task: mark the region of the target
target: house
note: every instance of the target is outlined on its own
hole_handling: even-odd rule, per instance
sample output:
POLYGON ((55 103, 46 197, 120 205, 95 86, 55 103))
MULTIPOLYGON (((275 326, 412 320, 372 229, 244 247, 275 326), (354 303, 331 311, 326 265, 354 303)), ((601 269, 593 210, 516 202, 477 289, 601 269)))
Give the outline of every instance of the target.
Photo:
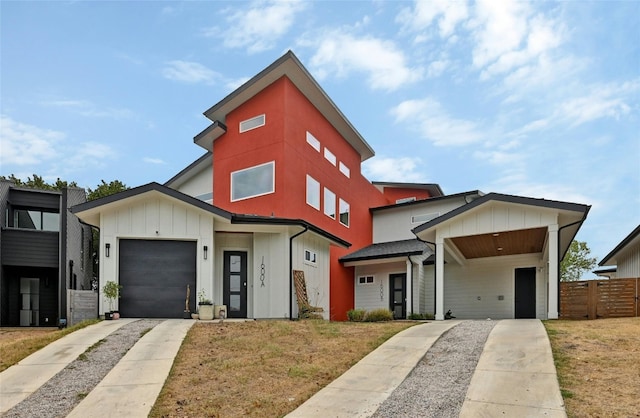
POLYGON ((196 291, 227 307, 228 316, 244 318, 294 318, 299 314, 292 286, 292 270, 304 270, 311 305, 323 308, 324 319, 345 320, 347 311, 355 307, 389 307, 399 319, 414 313, 433 313, 442 320, 444 306, 468 317, 557 317, 557 265, 588 212, 588 206, 493 194, 485 195, 478 191, 445 196, 438 184, 370 182, 361 173, 361 164, 375 153, 292 52, 288 52, 204 113, 211 124, 193 139, 206 153, 163 185, 152 183, 112 196, 76 206, 72 210, 82 221, 100 228, 102 246, 100 280, 115 280, 124 286, 119 309, 123 316, 182 316, 187 293, 189 309, 194 309, 196 291), (514 312, 515 283, 527 282, 526 292, 532 293, 536 312, 514 312), (504 253, 469 253, 467 248, 490 241, 493 234, 502 235, 504 253), (478 288, 485 286, 501 303, 469 305, 466 296, 483 297, 478 288), (513 279, 522 273, 536 283, 513 279), (501 276, 492 282, 494 272, 501 276))
POLYGON ((77 188, 67 188, 60 191, 48 191, 16 187, 11 181, 1 180, 0 185, 0 287, 0 326, 58 326, 60 321, 73 324, 72 305, 68 291, 84 289, 90 290, 93 273, 93 258, 91 252, 91 228, 81 224, 77 218, 68 211, 70 207, 85 201, 85 190, 77 188))
POLYGON ((603 268, 598 271, 608 268, 608 272, 613 274, 613 278, 636 278, 640 277, 640 224, 626 237, 608 254, 597 264, 603 268))

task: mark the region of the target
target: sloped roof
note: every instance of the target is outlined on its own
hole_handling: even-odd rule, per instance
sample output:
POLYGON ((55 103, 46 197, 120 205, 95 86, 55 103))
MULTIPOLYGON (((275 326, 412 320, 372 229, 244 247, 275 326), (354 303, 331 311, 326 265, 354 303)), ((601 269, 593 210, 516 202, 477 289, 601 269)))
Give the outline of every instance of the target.
POLYGON ((639 225, 626 237, 608 254, 598 263, 599 266, 608 265, 612 265, 617 263, 616 258, 619 252, 623 250, 627 247, 631 245, 640 243, 640 225, 639 225))
POLYGON ((374 151, 307 70, 292 51, 289 51, 205 112, 203 114, 214 123, 195 137, 194 142, 198 145, 210 151, 214 140, 226 131, 224 124, 226 120, 226 115, 246 102, 283 76, 287 77, 361 156, 361 162, 374 156, 374 151))
POLYGON ((164 183, 165 186, 172 187, 177 187, 193 176, 195 174, 200 171, 201 168, 208 167, 212 164, 211 157, 212 159, 212 152, 208 151, 203 155, 193 162, 170 179, 164 183))
POLYGON ((416 239, 405 240, 372 244, 368 246, 340 258, 339 262, 349 262, 381 259, 424 254, 426 251, 430 253, 432 252, 427 244, 416 239))

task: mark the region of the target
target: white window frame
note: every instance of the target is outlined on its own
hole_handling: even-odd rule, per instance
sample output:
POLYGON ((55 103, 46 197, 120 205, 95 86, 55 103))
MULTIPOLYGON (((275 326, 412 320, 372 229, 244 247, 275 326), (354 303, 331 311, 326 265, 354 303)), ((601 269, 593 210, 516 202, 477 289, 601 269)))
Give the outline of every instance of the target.
POLYGON ((266 116, 265 114, 261 114, 248 119, 244 120, 239 123, 239 132, 242 133, 264 126, 266 123, 266 116), (248 122, 253 122, 259 120, 257 119, 262 119, 262 121, 257 123, 259 124, 255 126, 251 126, 248 128, 243 128, 243 125, 246 125, 250 123, 248 122))
POLYGON ((321 146, 320 141, 316 138, 308 131, 306 133, 306 142, 311 146, 318 152, 320 152, 321 146))
POLYGON ((341 198, 339 200, 339 222, 346 227, 350 227, 350 204, 341 198), (346 212, 343 213, 347 213, 347 223, 344 223, 342 218, 343 210, 343 206, 344 208, 346 204, 346 212))
POLYGON ((350 171, 349 167, 345 165, 341 160, 339 163, 339 171, 348 178, 350 178, 350 171))
POLYGON ((398 199, 397 199, 395 203, 398 204, 406 203, 411 202, 413 202, 417 200, 418 199, 414 196, 410 197, 409 197, 398 199))
POLYGON ((325 187, 324 190, 324 214, 331 218, 335 220, 336 218, 336 195, 329 189, 325 187))
POLYGON ((304 262, 308 264, 315 265, 317 264, 317 253, 314 251, 308 249, 304 249, 304 262))
POLYGON ((265 163, 243 169, 235 171, 230 173, 231 180, 230 195, 230 199, 232 202, 244 200, 260 196, 271 194, 275 192, 275 161, 272 161, 265 163), (262 168, 266 166, 271 166, 271 184, 270 189, 256 194, 239 197, 234 197, 234 178, 241 173, 262 168))
POLYGON ((316 179, 311 176, 307 174, 306 177, 306 203, 310 206, 320 211, 320 183, 316 179), (310 198, 315 198, 314 200, 310 200, 310 198), (314 186, 313 189, 309 186, 314 186), (312 197, 311 192, 314 192, 312 197))
POLYGON ((371 285, 375 284, 375 277, 371 275, 366 275, 368 276, 359 276, 358 279, 358 285, 362 285, 364 286, 371 285))
POLYGON ((325 147, 324 150, 324 158, 328 161, 334 166, 336 166, 337 162, 337 158, 329 149, 325 147))
POLYGON ((416 215, 411 216, 411 223, 414 224, 422 224, 430 221, 440 216, 440 215, 439 211, 435 213, 428 213, 416 215))

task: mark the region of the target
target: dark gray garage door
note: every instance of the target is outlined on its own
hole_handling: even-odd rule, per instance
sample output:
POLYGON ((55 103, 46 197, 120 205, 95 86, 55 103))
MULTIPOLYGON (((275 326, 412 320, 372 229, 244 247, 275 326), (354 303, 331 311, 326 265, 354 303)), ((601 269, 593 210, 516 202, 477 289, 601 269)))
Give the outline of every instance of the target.
POLYGON ((136 318, 140 317, 153 318, 181 318, 185 309, 186 289, 188 283, 191 291, 189 308, 194 311, 196 296, 196 243, 188 241, 144 240, 119 240, 119 273, 120 283, 123 287, 120 300, 120 313, 122 317, 136 318))

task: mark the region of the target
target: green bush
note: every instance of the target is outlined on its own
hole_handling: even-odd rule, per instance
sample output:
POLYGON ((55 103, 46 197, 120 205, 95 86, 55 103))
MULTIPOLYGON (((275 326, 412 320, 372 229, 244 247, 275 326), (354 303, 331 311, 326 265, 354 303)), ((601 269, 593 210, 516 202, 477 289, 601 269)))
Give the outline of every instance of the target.
POLYGON ((389 321, 393 320, 393 314, 390 310, 386 309, 377 309, 366 313, 364 320, 366 322, 374 322, 389 321))
POLYGON ((352 322, 361 322, 363 321, 366 314, 366 311, 363 309, 352 309, 347 312, 348 320, 352 322))

